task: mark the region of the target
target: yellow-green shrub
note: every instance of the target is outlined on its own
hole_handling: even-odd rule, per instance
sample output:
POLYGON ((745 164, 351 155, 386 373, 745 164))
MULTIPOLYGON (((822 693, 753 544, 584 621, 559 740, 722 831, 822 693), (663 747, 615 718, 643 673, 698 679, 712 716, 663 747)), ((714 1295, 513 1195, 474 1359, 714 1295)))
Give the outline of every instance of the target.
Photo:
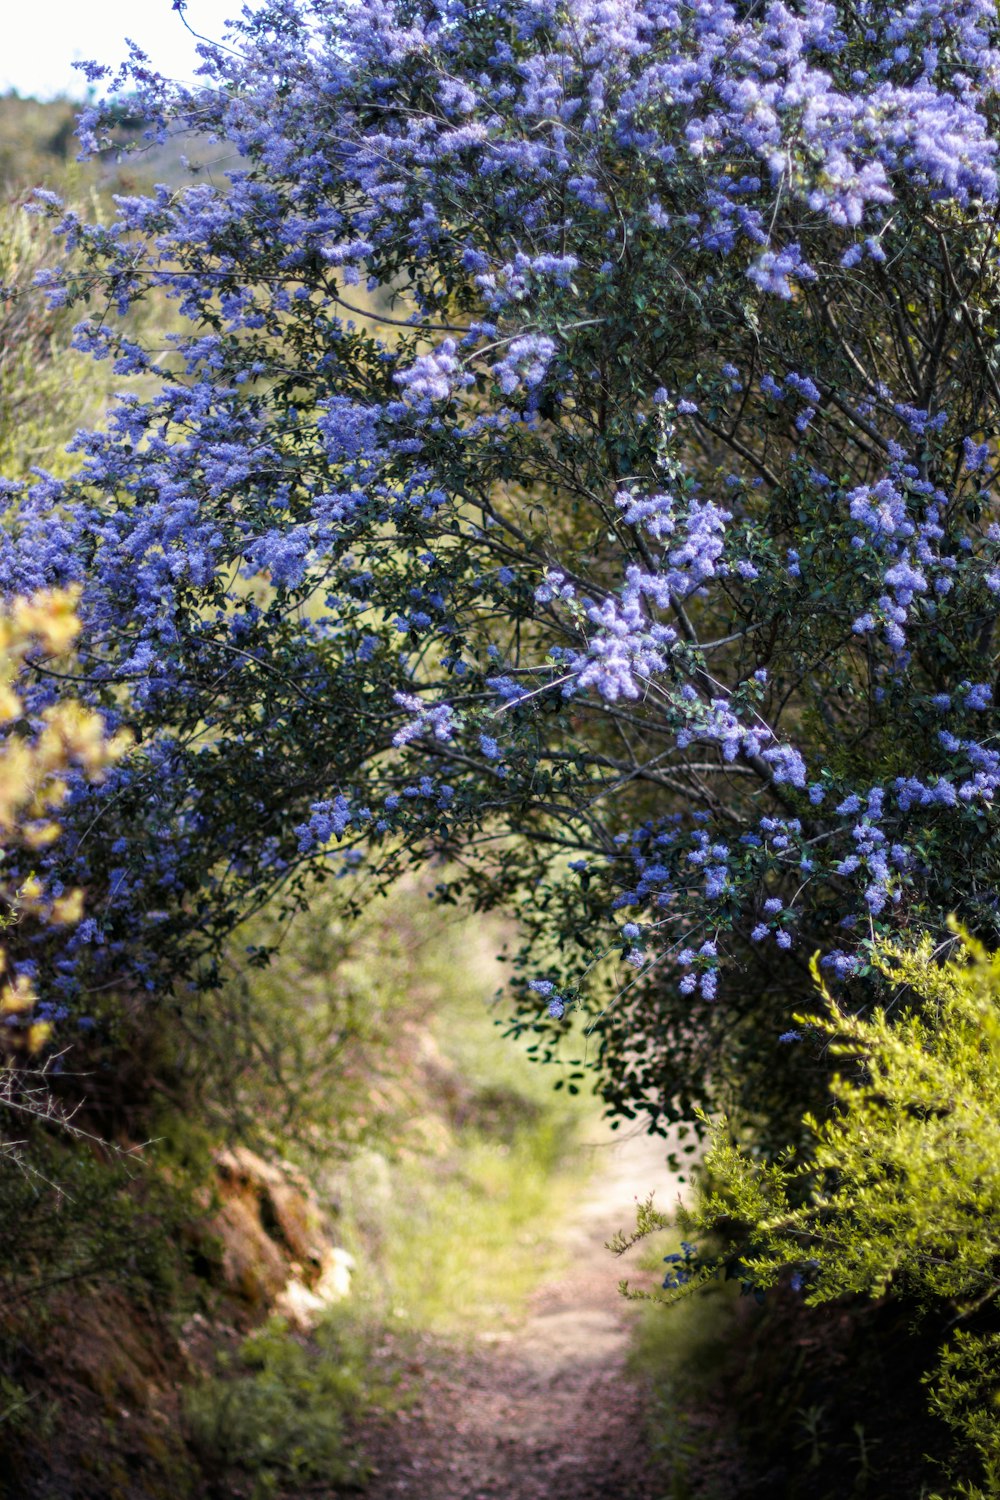
MULTIPOLYGON (((699 1202, 683 1220, 687 1234, 723 1232, 736 1253, 741 1277, 761 1291, 789 1275, 810 1305, 852 1295, 905 1297, 923 1308, 951 1307, 954 1327, 927 1379, 931 1407, 952 1426, 955 1438, 954 1494, 1000 1495, 1000 1148, 996 1109, 1000 1100, 1000 960, 963 935, 951 960, 940 964, 928 941, 913 952, 886 944, 876 960, 897 994, 892 1006, 867 1016, 845 1015, 820 983, 824 1013, 798 1019, 842 1064, 831 1085, 831 1111, 821 1119, 809 1114, 803 1121, 806 1146, 771 1162, 756 1159, 732 1140, 725 1121, 714 1126, 699 1202), (961 1481, 964 1458, 977 1458, 982 1489, 961 1481)), ((674 1279, 693 1287, 721 1268, 719 1260, 690 1259, 674 1279)))

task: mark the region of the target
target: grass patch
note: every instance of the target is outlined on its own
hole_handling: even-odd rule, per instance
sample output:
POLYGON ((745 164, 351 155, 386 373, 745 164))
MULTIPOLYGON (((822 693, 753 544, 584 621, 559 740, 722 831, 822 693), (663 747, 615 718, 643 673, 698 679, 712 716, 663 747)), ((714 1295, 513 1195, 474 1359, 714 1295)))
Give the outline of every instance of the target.
POLYGON ((391 1387, 373 1384, 369 1342, 353 1316, 329 1315, 305 1342, 291 1334, 282 1319, 273 1319, 243 1341, 235 1355, 219 1357, 219 1372, 186 1392, 184 1413, 189 1440, 213 1493, 232 1496, 234 1479, 245 1483, 253 1500, 266 1500, 301 1486, 326 1485, 362 1487, 367 1476, 366 1464, 348 1437, 349 1421, 366 1406, 391 1401, 391 1387))
POLYGON ((391 1152, 362 1154, 344 1174, 343 1227, 360 1263, 359 1294, 414 1329, 459 1335, 515 1321, 534 1286, 563 1263, 556 1230, 590 1175, 593 1155, 580 1149, 582 1126, 596 1118, 594 1099, 553 1092, 559 1070, 533 1064, 522 1043, 502 1034, 491 1001, 501 975, 493 956, 503 934, 480 923, 443 922, 438 914, 410 946, 409 984, 426 999, 425 1026, 415 1038, 409 1074, 421 1079, 406 1128, 391 1152))
MULTIPOLYGON (((656 1301, 637 1302, 629 1370, 648 1385, 647 1433, 653 1455, 670 1479, 664 1500, 726 1500, 739 1491, 740 1447, 735 1428, 721 1409, 720 1394, 731 1382, 733 1374, 733 1346, 738 1326, 737 1312, 740 1296, 738 1283, 719 1281, 667 1307, 656 1301)), ((632 1283, 655 1291, 662 1279, 664 1255, 676 1251, 680 1231, 664 1231, 646 1240, 632 1283)))
POLYGON ((591 1171, 594 1154, 580 1149, 581 1128, 597 1116, 594 1099, 554 1092, 557 1070, 533 1065, 522 1044, 503 1035, 491 1003, 501 976, 493 956, 503 937, 496 927, 456 921, 429 906, 421 890, 403 887, 347 932, 321 903, 294 925, 285 947, 267 970, 247 976, 248 1010, 282 1020, 273 1033, 284 1052, 273 1080, 256 1068, 248 1051, 229 1097, 258 1122, 261 1135, 311 1172, 321 1195, 335 1210, 337 1239, 356 1256, 351 1299, 306 1340, 273 1319, 186 1398, 186 1428, 213 1495, 249 1494, 256 1500, 323 1485, 351 1488, 364 1482, 365 1464, 349 1437, 366 1411, 392 1409, 414 1393, 413 1368, 422 1334, 459 1336, 515 1322, 532 1288, 562 1265, 558 1230, 591 1171), (297 1123, 310 1133, 285 1133, 279 1078, 298 1080, 297 1123), (396 1389, 384 1373, 386 1349, 404 1368, 396 1389), (287 1017, 289 993, 297 996, 299 1010, 287 1017), (300 1058, 318 1065, 312 1075, 298 1067, 300 1058))
POLYGON ((490 1139, 479 1132, 463 1133, 445 1161, 410 1164, 405 1172, 394 1173, 392 1199, 385 1212, 377 1294, 387 1298, 392 1314, 416 1328, 453 1334, 513 1322, 533 1287, 562 1263, 552 1232, 568 1205, 583 1173, 571 1151, 564 1122, 543 1118, 518 1129, 510 1143, 490 1139))
MULTIPOLYGON (((740 1296, 738 1282, 715 1281, 668 1307, 652 1301, 638 1304, 632 1360, 635 1368, 652 1377, 665 1391, 699 1400, 711 1395, 723 1374, 728 1371, 735 1312, 740 1296)), ((639 1263, 642 1271, 662 1273, 662 1256, 676 1248, 676 1235, 663 1235, 661 1244, 651 1248, 639 1263)))

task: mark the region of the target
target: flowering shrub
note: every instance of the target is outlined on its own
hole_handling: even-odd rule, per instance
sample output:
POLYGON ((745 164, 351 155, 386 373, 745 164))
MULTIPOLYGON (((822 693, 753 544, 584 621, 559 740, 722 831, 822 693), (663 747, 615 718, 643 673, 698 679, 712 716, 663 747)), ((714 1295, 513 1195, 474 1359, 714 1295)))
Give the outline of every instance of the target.
MULTIPOLYGON (((750 7, 737 0, 506 0, 493 4, 273 0, 232 25, 226 45, 206 45, 196 85, 168 84, 136 50, 118 75, 88 67, 110 92, 81 121, 85 144, 99 146, 126 111, 154 140, 185 129, 233 154, 224 177, 117 199, 116 220, 92 225, 43 194, 38 203, 72 258, 43 277, 53 306, 85 304, 76 346, 111 365, 122 384, 104 426, 74 438, 78 475, 11 482, 0 581, 7 593, 81 583, 85 692, 142 747, 97 788, 75 786, 53 872, 106 893, 47 969, 47 983, 71 1011, 96 983, 212 982, 218 945, 241 912, 282 888, 292 902, 308 866, 369 869, 386 880, 406 861, 459 856, 461 873, 441 897, 516 908, 528 937, 514 984, 522 1021, 555 1046, 575 1008, 592 1012, 607 1101, 660 1122, 726 1096, 762 1119, 814 1086, 790 1013, 814 948, 830 981, 872 994, 871 942, 906 930, 941 935, 948 910, 995 938, 999 519, 995 518, 998 18, 989 0, 770 0, 750 7), (114 323, 154 292, 174 303, 183 331, 143 341, 114 323)), ((57 688, 39 673, 29 703, 39 713, 57 688)))
MULTIPOLYGON (((698 1237, 723 1227, 729 1244, 726 1258, 739 1257, 740 1275, 760 1291, 784 1278, 812 1305, 850 1294, 905 1296, 926 1307, 951 1304, 957 1329, 942 1344, 938 1368, 927 1377, 933 1409, 953 1427, 957 1453, 970 1449, 980 1461, 984 1486, 953 1491, 971 1496, 995 1495, 1000 1477, 1000 1424, 996 1411, 997 1267, 1000 1250, 1000 1162, 991 1107, 1000 1078, 1000 960, 971 943, 949 964, 937 966, 929 938, 913 951, 884 944, 875 960, 906 1012, 891 1022, 881 1011, 864 1020, 842 1012, 825 990, 826 1015, 799 1018, 827 1040, 844 1070, 831 1084, 837 1110, 824 1120, 805 1117, 803 1150, 766 1165, 731 1142, 724 1123, 715 1127, 700 1203, 684 1222, 698 1237)), ((683 1262, 690 1271, 669 1270, 663 1286, 698 1285, 714 1268, 686 1244, 683 1262)), ((657 1217, 646 1210, 644 1229, 653 1228, 657 1217)))

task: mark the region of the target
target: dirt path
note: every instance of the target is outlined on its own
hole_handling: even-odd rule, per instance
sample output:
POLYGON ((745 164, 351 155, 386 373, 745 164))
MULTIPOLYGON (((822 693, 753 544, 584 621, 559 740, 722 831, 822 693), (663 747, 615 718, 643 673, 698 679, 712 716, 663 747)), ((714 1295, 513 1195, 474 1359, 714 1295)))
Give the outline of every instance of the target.
POLYGON ((512 1330, 480 1333, 473 1349, 436 1342, 427 1346, 419 1402, 412 1410, 395 1414, 375 1440, 377 1476, 365 1500, 606 1500, 662 1500, 668 1489, 662 1474, 658 1479, 644 1437, 643 1391, 625 1373, 632 1308, 620 1298, 616 1287, 629 1266, 611 1256, 603 1246, 615 1231, 633 1224, 635 1204, 655 1188, 661 1208, 676 1200, 677 1184, 665 1168, 665 1144, 635 1135, 629 1138, 606 1137, 592 1147, 598 1154, 597 1168, 577 1209, 559 1233, 569 1261, 566 1273, 539 1286, 523 1321, 512 1330))

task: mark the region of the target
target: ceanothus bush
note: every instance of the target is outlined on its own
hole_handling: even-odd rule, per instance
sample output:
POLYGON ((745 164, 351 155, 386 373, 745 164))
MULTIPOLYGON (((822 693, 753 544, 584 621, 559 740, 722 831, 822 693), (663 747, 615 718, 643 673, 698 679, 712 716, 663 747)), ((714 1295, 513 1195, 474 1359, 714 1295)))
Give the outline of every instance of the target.
MULTIPOLYGON (((47 287, 54 304, 82 305, 76 346, 112 363, 121 387, 102 427, 76 436, 77 477, 10 482, 0 578, 5 593, 82 583, 85 691, 140 747, 100 788, 77 787, 55 859, 64 878, 104 893, 49 964, 50 984, 77 1007, 94 985, 211 982, 214 953, 240 913, 282 889, 292 901, 318 870, 386 880, 407 861, 442 861, 441 898, 515 910, 527 936, 512 985, 521 1019, 553 1047, 577 1009, 589 1012, 607 1100, 659 1122, 722 1099, 761 1118, 813 1088, 817 1062, 790 1027, 813 953, 858 1006, 876 998, 870 943, 914 929, 946 942, 949 911, 991 941, 1000 934, 995 796, 1000 774, 996 695, 1000 528, 993 488, 1000 409, 997 105, 1000 29, 993 0, 489 0, 278 0, 242 14, 187 88, 164 80, 137 50, 115 78, 80 127, 90 150, 139 117, 151 142, 186 130, 210 167, 185 187, 118 199, 112 223, 88 224, 45 198, 37 204, 71 254, 47 287), (174 330, 140 343, 117 319, 151 296, 174 306, 174 330)), ((39 711, 60 687, 40 663, 33 689, 39 711)))

